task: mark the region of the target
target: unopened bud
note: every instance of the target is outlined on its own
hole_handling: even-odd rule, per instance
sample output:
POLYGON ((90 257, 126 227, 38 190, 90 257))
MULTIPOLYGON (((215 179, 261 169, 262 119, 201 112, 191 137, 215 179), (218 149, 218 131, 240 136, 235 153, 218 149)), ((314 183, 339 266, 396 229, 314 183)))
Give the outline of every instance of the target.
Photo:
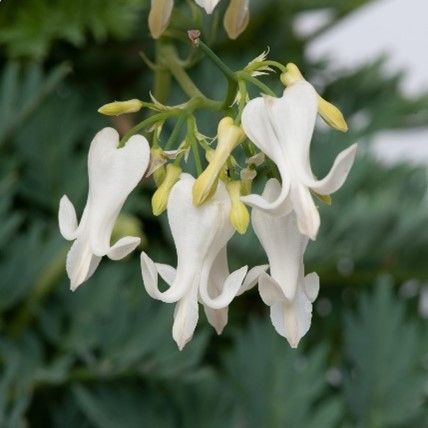
POLYGON ((246 28, 249 22, 249 0, 231 0, 225 14, 224 19, 224 27, 230 39, 236 39, 246 28))
POLYGON ((174 3, 173 0, 151 0, 151 7, 148 20, 149 28, 151 34, 154 39, 159 39, 168 26, 170 19, 174 3))
POLYGON ((338 108, 321 97, 319 97, 318 111, 323 119, 329 126, 342 132, 348 132, 348 126, 344 117, 340 110, 338 108))
POLYGON ((117 116, 123 114, 136 112, 140 111, 144 104, 143 102, 137 99, 132 99, 127 101, 117 101, 110 103, 104 105, 98 109, 98 112, 104 115, 113 116, 117 116))
POLYGON ((246 139, 243 129, 233 123, 233 119, 229 117, 225 117, 220 122, 218 126, 218 143, 210 161, 208 166, 202 174, 197 179, 193 187, 193 201, 194 205, 199 206, 207 200, 212 193, 213 187, 216 183, 222 170, 232 151, 241 143, 246 139))
MULTIPOLYGON (((318 112, 323 119, 329 126, 342 132, 348 132, 348 126, 340 110, 335 106, 324 99, 318 95, 318 112)), ((281 75, 281 81, 285 86, 289 86, 298 81, 305 80, 303 76, 297 66, 292 63, 286 65, 287 71, 281 75)))
POLYGON ((239 234, 245 234, 248 228, 250 221, 250 216, 247 208, 245 204, 241 202, 240 198, 241 196, 241 181, 233 181, 227 184, 227 188, 231 202, 230 221, 232 225, 239 234))
POLYGON ((182 171, 181 168, 173 164, 168 164, 166 168, 166 173, 165 177, 163 181, 159 187, 153 195, 152 200, 152 211, 155 216, 159 216, 166 210, 170 193, 173 186, 177 182, 182 171))
POLYGON ((298 81, 300 81, 305 80, 298 67, 293 63, 288 63, 286 66, 287 71, 283 73, 280 77, 281 81, 284 85, 285 86, 289 86, 298 81))

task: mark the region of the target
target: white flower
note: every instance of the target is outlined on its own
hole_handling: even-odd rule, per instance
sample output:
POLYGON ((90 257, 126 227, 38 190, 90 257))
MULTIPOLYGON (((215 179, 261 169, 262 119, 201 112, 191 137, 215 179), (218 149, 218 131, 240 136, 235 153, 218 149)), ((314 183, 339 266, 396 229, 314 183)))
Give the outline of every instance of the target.
POLYGON ((319 214, 311 195, 310 191, 323 195, 328 195, 338 190, 343 184, 353 164, 357 148, 356 144, 341 152, 337 157, 332 168, 327 176, 321 180, 316 180, 312 172, 310 164, 310 145, 318 109, 318 96, 313 87, 307 81, 298 81, 285 89, 283 97, 277 98, 266 96, 253 99, 245 106, 242 117, 242 125, 245 132, 258 148, 264 152, 277 166, 282 180, 282 190, 276 199, 269 202, 259 195, 252 195, 244 196, 241 200, 251 206, 262 210, 273 215, 284 215, 292 210, 296 213, 299 230, 312 239, 316 237, 320 223, 319 214))
POLYGON ((219 2, 221 0, 195 0, 196 3, 200 6, 204 8, 207 14, 211 14, 219 2))
MULTIPOLYGON (((264 302, 270 306, 271 321, 278 333, 286 338, 294 349, 310 327, 312 314, 312 303, 317 297, 319 290, 319 278, 315 272, 304 276, 303 256, 309 239, 300 233, 297 226, 296 215, 292 212, 285 216, 275 217, 261 210, 252 209, 252 222, 254 230, 268 257, 270 269, 270 275, 262 273, 259 278, 259 292, 264 302)), ((270 179, 266 184, 263 196, 268 202, 276 199, 281 192, 281 184, 275 179, 270 179)))
POLYGON ((58 215, 60 231, 66 240, 75 240, 67 256, 66 268, 70 281, 70 287, 73 291, 94 273, 102 257, 106 255, 113 260, 118 260, 124 257, 134 250, 140 244, 140 238, 128 236, 121 239, 111 246, 110 241, 112 232, 115 222, 126 199, 142 178, 149 164, 150 150, 147 140, 141 135, 132 136, 123 148, 118 148, 119 136, 115 129, 105 128, 94 137, 89 150, 88 162, 89 189, 86 205, 79 224, 78 223, 75 208, 66 195, 61 198, 58 215))
POLYGON ((247 266, 243 267, 229 274, 223 251, 235 231, 229 221, 229 214, 231 207, 230 199, 224 185, 220 182, 214 196, 206 203, 200 207, 194 207, 192 200, 192 188, 196 179, 187 174, 182 174, 181 178, 172 188, 168 203, 167 214, 177 253, 177 269, 165 264, 154 263, 143 251, 141 255, 142 276, 146 290, 151 297, 168 303, 177 303, 174 314, 173 337, 181 351, 192 337, 198 321, 198 301, 208 308, 208 318, 219 333, 227 321, 226 308, 237 294, 254 284, 254 276, 259 277, 253 270, 247 281, 243 282, 247 272, 247 266), (158 273, 170 287, 162 293, 158 287, 158 273))

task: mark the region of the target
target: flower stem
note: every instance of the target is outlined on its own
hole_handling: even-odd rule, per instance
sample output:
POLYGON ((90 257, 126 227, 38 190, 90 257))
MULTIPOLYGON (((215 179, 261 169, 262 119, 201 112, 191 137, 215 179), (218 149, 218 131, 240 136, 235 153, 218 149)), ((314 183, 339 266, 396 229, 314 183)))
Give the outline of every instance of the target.
POLYGON ((244 72, 240 72, 239 74, 238 72, 238 78, 245 80, 262 90, 262 92, 268 95, 276 97, 276 94, 266 85, 260 81, 256 78, 244 72))
POLYGON ((183 125, 186 118, 186 114, 181 114, 183 115, 180 115, 174 127, 172 132, 165 145, 164 150, 169 150, 173 144, 176 140, 183 125))
POLYGON ((237 82, 237 78, 235 73, 212 51, 203 41, 199 40, 197 44, 197 45, 209 58, 226 77, 228 80, 237 82))

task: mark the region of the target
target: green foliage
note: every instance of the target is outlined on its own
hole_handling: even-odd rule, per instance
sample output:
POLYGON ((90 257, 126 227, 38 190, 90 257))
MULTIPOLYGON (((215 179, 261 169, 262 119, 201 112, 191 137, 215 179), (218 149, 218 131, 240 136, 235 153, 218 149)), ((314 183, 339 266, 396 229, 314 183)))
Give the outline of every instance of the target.
POLYGON ((110 36, 120 39, 128 36, 133 32, 137 19, 138 13, 146 4, 146 0, 76 0, 72 1, 64 0, 27 0, 20 2, 19 8, 12 0, 5 0, 0 7, 0 43, 6 46, 7 51, 10 56, 22 56, 36 58, 41 58, 46 56, 55 41, 59 40, 68 42, 76 46, 82 46, 89 36, 99 42, 110 36))
POLYGON ((237 399, 243 425, 254 427, 280 427, 284 426, 292 428, 306 427, 311 428, 335 427, 339 425, 343 409, 340 399, 334 396, 325 397, 329 391, 325 381, 326 361, 326 348, 321 345, 311 354, 291 349, 282 338, 278 336, 271 325, 267 322, 253 321, 246 332, 237 334, 233 351, 226 357, 227 375, 237 393, 237 399))
POLYGON ((418 426, 417 420, 421 421, 424 397, 424 389, 428 376, 428 372, 421 367, 421 350, 426 345, 419 342, 421 336, 415 323, 406 320, 403 303, 395 300, 389 283, 380 283, 371 295, 363 295, 360 300, 357 315, 348 314, 346 318, 345 341, 346 354, 351 367, 345 380, 345 397, 358 426, 370 428, 375 427, 418 426))

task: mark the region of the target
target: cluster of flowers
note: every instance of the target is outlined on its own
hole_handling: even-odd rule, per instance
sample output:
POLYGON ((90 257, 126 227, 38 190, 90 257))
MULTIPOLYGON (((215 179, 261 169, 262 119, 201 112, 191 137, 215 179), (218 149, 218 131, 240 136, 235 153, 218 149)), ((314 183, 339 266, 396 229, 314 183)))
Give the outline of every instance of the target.
MULTIPOLYGON (((249 22, 249 0, 231 0, 224 16, 224 27, 228 36, 232 39, 236 39, 245 29, 249 22)), ((160 37, 165 31, 169 24, 174 5, 174 0, 151 0, 151 6, 148 23, 152 37, 156 39, 160 37)), ((220 0, 194 0, 197 4, 205 9, 206 13, 212 14, 220 0)))
MULTIPOLYGON (((325 200, 343 184, 354 162, 356 144, 338 154, 330 173, 323 180, 316 180, 311 170, 309 150, 318 112, 332 126, 343 131, 348 128, 338 109, 320 97, 311 84, 304 79, 292 63, 281 78, 286 87, 282 97, 263 96, 250 100, 242 110, 241 125, 229 117, 222 118, 218 126, 217 147, 210 153, 208 167, 196 178, 182 171, 179 163, 175 162, 163 166, 165 173, 152 200, 153 210, 156 215, 166 211, 177 254, 177 267, 156 263, 143 251, 141 255, 142 278, 147 292, 152 298, 176 304, 172 336, 181 350, 191 338, 197 325, 199 303, 203 305, 208 320, 220 335, 228 320, 228 307, 233 299, 258 284, 259 293, 264 303, 270 307, 271 320, 277 332, 288 340, 292 347, 296 347, 310 327, 313 303, 319 293, 319 278, 315 272, 305 275, 303 257, 309 239, 315 240, 320 224, 320 217, 312 195, 325 200), (235 232, 245 233, 251 221, 247 206, 252 207, 251 224, 267 255, 270 264, 249 269, 245 266, 230 273, 227 258, 227 244, 235 232), (232 151, 248 137, 260 151, 248 159, 240 180, 231 179, 226 167, 232 151), (267 181, 262 195, 251 194, 251 182, 265 155, 277 165, 281 182, 273 177, 267 181), (162 292, 158 286, 158 274, 170 287, 162 292)), ((91 144, 88 157, 89 190, 86 205, 79 223, 73 205, 65 195, 61 198, 59 209, 59 226, 63 237, 74 242, 68 254, 66 268, 73 290, 93 275, 103 255, 117 261, 129 255, 140 243, 140 237, 127 236, 110 245, 112 231, 125 200, 142 179, 153 173, 156 157, 145 137, 135 134, 121 147, 118 134, 113 128, 105 128, 96 135, 91 144)))

